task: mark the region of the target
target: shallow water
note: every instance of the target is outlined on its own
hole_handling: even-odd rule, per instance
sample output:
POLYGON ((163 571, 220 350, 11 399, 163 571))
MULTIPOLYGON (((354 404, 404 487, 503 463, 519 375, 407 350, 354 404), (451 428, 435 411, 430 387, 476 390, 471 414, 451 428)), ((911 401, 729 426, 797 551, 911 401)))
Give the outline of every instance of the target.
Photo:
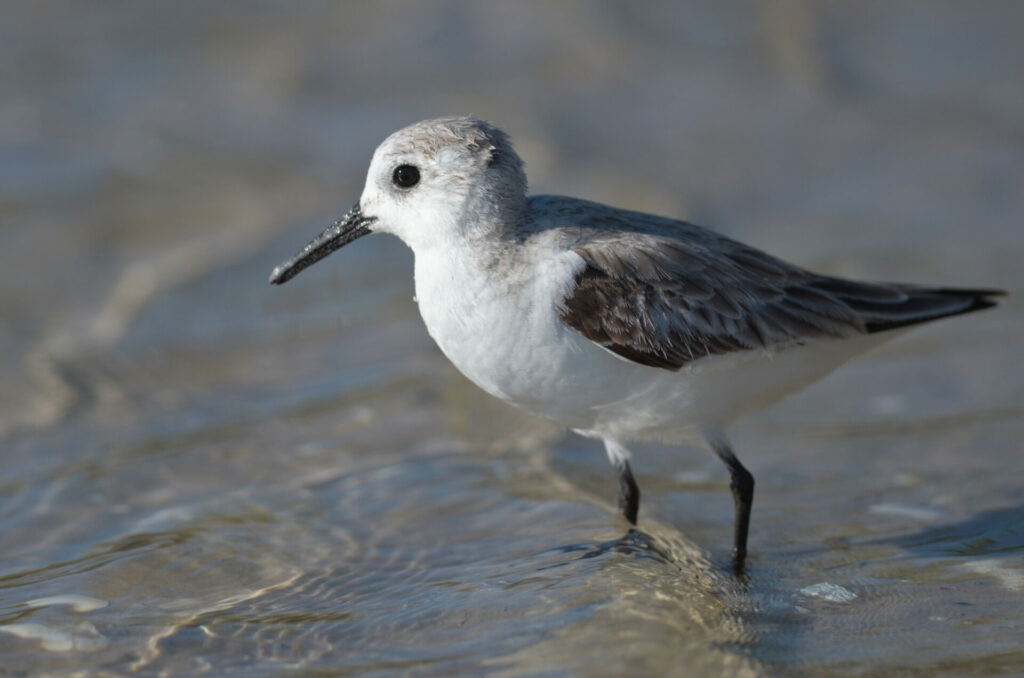
POLYGON ((434 114, 468 112, 500 122, 514 135, 537 192, 562 192, 700 221, 807 266, 842 275, 1021 289, 1024 230, 1024 91, 1019 85, 1024 9, 1014 4, 706 5, 542 4, 372 3, 272 4, 23 2, 0 8, 0 349, 0 640, 0 675, 448 674, 541 675, 996 675, 1024 673, 1024 350, 1024 313, 1017 294, 994 310, 921 329, 852 363, 821 383, 734 428, 732 442, 758 480, 748 576, 737 579, 726 570, 732 512, 724 468, 696 451, 638 447, 636 470, 644 494, 639 531, 630 531, 614 509, 616 482, 599 446, 513 411, 483 395, 450 367, 425 335, 412 298, 411 254, 388 237, 366 238, 281 289, 265 284, 270 269, 356 200, 372 148, 395 127, 434 114))

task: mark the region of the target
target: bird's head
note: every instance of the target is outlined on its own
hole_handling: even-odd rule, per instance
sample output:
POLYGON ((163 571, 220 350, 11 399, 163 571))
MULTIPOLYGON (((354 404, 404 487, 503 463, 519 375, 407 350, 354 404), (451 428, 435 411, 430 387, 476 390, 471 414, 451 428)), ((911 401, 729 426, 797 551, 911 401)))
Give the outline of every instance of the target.
POLYGON ((276 284, 284 283, 303 269, 358 238, 373 231, 396 234, 416 252, 435 247, 443 247, 457 239, 472 239, 506 227, 521 215, 526 203, 526 181, 522 163, 505 132, 488 123, 467 117, 449 117, 423 121, 397 131, 382 142, 374 153, 360 200, 349 212, 319 235, 294 257, 274 269, 270 281, 276 284))

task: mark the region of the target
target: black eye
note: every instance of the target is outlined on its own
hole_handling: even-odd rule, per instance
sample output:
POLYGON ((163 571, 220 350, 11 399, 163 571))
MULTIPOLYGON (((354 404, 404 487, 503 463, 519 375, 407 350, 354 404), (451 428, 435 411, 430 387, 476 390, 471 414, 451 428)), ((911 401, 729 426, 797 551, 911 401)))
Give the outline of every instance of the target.
POLYGON ((410 188, 418 183, 420 176, 419 170, 415 166, 409 165, 401 165, 396 167, 393 173, 392 180, 395 185, 401 188, 410 188))

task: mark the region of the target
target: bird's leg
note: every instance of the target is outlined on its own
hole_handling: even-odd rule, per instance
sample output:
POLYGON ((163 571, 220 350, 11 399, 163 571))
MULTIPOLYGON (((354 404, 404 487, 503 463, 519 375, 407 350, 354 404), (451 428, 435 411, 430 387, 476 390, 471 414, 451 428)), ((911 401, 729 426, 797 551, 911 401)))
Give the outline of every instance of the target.
POLYGON ((628 460, 623 460, 615 465, 619 475, 619 483, 618 506, 623 515, 631 524, 636 525, 640 496, 640 492, 631 470, 628 460))
POLYGON ((608 457, 618 472, 619 482, 618 507, 626 519, 632 524, 636 525, 640 498, 640 492, 631 470, 629 462, 632 453, 616 440, 606 438, 604 441, 608 457))
POLYGON ((754 487, 754 479, 752 475, 735 456, 727 442, 720 436, 712 442, 712 447, 719 458, 725 463, 731 474, 730 488, 733 495, 735 506, 734 545, 732 556, 733 569, 738 573, 743 572, 747 549, 747 541, 754 487))

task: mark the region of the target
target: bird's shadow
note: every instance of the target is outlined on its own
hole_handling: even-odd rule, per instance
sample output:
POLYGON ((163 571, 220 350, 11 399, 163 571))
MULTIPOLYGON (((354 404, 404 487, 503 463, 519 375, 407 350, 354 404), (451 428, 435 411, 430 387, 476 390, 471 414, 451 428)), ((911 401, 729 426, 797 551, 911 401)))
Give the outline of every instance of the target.
POLYGON ((871 540, 865 543, 897 546, 915 554, 928 557, 1000 557, 1024 553, 1024 503, 1016 506, 986 511, 964 521, 949 524, 926 527, 912 534, 889 538, 871 540))

